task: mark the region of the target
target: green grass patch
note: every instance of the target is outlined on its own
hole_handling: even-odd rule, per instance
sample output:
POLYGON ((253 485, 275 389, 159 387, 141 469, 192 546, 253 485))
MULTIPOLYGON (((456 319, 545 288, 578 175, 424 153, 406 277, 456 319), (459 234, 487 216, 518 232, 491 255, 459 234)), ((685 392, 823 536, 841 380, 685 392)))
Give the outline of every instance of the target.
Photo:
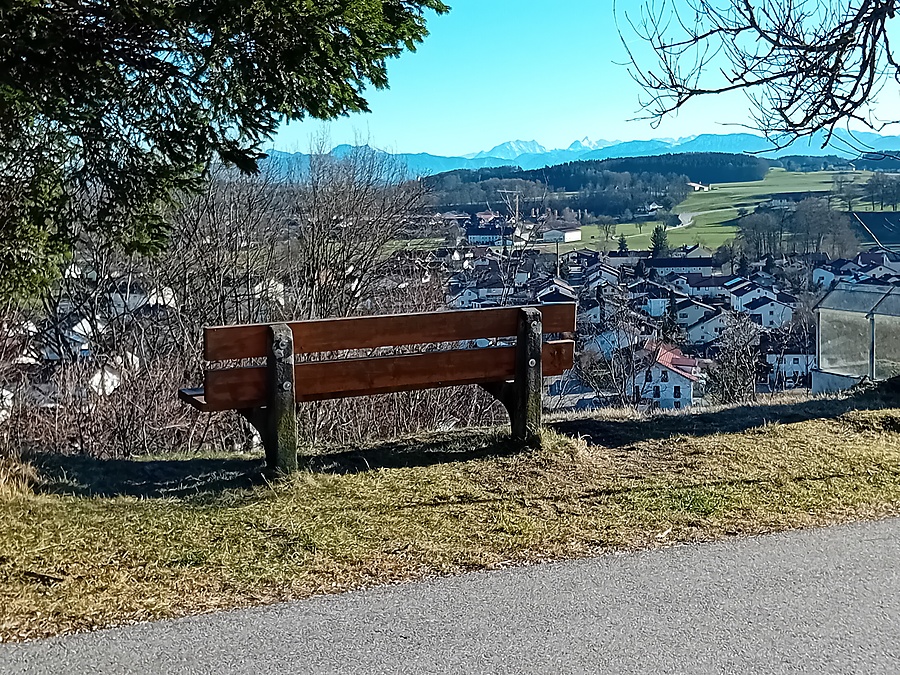
MULTIPOLYGON (((690 226, 669 232, 669 239, 675 246, 687 243, 700 243, 713 249, 734 238, 737 233, 736 220, 742 207, 750 213, 761 203, 780 193, 808 193, 812 196, 824 197, 832 189, 834 179, 840 172, 825 171, 821 172, 791 172, 773 167, 762 181, 714 184, 711 191, 691 193, 675 210, 682 214, 696 214, 690 226)), ((864 172, 854 172, 853 176, 856 183, 863 183, 871 174, 864 172)))
MULTIPOLYGON (((676 209, 679 213, 712 211, 718 209, 728 209, 742 207, 751 210, 760 203, 779 193, 828 193, 832 188, 835 177, 846 172, 823 171, 819 172, 792 172, 773 167, 762 181, 713 184, 711 191, 691 193, 676 209)), ((857 171, 854 175, 856 182, 864 182, 871 174, 857 171)))
MULTIPOLYGON (((761 203, 780 193, 808 193, 812 196, 822 196, 832 190, 834 178, 841 172, 791 172, 776 168, 770 170, 762 181, 714 184, 711 191, 691 193, 675 210, 681 214, 695 214, 690 226, 668 229, 669 244, 673 246, 700 244, 713 250, 734 238, 738 231, 736 224, 740 207, 751 212, 761 203)), ((616 250, 619 235, 624 234, 632 250, 649 249, 651 232, 658 222, 649 220, 640 229, 635 222, 617 225, 615 236, 608 241, 599 226, 583 226, 583 241, 559 245, 560 253, 585 247, 599 250, 616 250)), ((872 174, 856 171, 853 175, 856 182, 863 183, 872 174)), ((540 245, 544 250, 555 251, 555 245, 540 245)), ((861 199, 857 206, 863 207, 861 199)))
POLYGON ((272 484, 260 478, 261 457, 240 455, 123 461, 38 457, 6 467, 9 484, 0 494, 0 640, 17 640, 302 597, 433 575, 656 546, 880 516, 900 512, 900 408, 880 409, 884 401, 861 397, 771 404, 683 415, 579 417, 553 422, 537 451, 519 451, 500 431, 479 429, 429 435, 364 447, 321 450, 295 478, 272 484))

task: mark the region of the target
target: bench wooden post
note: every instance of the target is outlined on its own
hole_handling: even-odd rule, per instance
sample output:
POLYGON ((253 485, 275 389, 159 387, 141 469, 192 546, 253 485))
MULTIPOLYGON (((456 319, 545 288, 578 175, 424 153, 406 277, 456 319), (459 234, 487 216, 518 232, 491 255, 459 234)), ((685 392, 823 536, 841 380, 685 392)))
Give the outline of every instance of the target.
POLYGON ((298 467, 298 442, 295 394, 294 346, 292 330, 285 324, 270 325, 270 345, 267 357, 268 385, 265 427, 262 433, 266 454, 267 464, 270 470, 278 474, 288 474, 296 471, 298 467))
POLYGON ((541 312, 535 308, 524 308, 520 310, 516 357, 516 371, 513 385, 514 397, 510 411, 512 435, 514 439, 530 444, 536 440, 540 432, 542 415, 542 321, 541 312))
POLYGON ((543 374, 542 353, 542 340, 543 324, 540 310, 533 308, 519 309, 514 380, 509 382, 483 383, 482 387, 503 404, 509 414, 513 439, 528 445, 536 445, 539 439, 542 417, 542 378, 543 374))

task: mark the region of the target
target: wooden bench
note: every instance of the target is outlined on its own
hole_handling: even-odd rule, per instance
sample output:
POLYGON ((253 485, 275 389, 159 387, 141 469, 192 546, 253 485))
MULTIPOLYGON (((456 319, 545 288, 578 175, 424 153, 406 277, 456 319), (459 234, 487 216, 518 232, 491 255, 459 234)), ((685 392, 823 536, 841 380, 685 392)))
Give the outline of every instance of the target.
POLYGON ((180 389, 179 396, 185 402, 204 412, 235 410, 241 412, 259 431, 265 447, 268 467, 276 473, 289 473, 297 469, 298 440, 295 403, 469 384, 479 384, 504 404, 510 416, 513 437, 528 444, 534 440, 541 426, 542 376, 560 375, 573 366, 574 340, 566 339, 543 342, 544 334, 572 333, 575 329, 575 304, 563 303, 531 307, 513 307, 414 314, 361 317, 269 324, 210 327, 204 329, 204 357, 208 362, 231 361, 266 357, 266 366, 240 366, 206 370, 203 389, 180 389), (295 363, 294 355, 437 343, 455 343, 515 336, 515 346, 441 350, 391 356, 337 359, 295 363))

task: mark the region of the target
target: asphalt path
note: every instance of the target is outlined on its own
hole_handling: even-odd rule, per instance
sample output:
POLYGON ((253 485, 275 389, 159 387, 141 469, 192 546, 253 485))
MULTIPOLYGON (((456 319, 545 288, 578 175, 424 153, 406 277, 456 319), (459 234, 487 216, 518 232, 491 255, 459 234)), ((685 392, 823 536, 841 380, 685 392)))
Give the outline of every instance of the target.
POLYGON ((142 625, 23 644, 0 645, 0 672, 79 675, 117 673, 285 673, 852 673, 900 673, 900 519, 781 534, 464 575, 247 610, 142 625))

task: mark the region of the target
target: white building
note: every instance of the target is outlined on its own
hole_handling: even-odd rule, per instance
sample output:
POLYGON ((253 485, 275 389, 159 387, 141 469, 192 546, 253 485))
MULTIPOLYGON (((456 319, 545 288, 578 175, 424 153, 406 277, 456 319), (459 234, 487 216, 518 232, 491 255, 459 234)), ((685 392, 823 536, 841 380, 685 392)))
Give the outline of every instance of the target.
POLYGON ((686 328, 687 339, 690 344, 705 344, 718 338, 726 328, 726 314, 720 311, 719 313, 709 316, 686 328))
MULTIPOLYGON (((656 360, 645 373, 641 385, 636 387, 635 396, 640 398, 641 402, 660 409, 679 409, 691 406, 694 402, 695 394, 699 394, 698 387, 700 379, 699 361, 686 356, 677 348, 667 345, 661 345, 656 360)), ((651 346, 648 351, 657 349, 651 346)))
POLYGON ((678 300, 675 307, 676 317, 676 323, 681 326, 688 327, 700 321, 708 316, 712 316, 716 311, 714 307, 690 298, 678 300))
POLYGON ((175 293, 171 288, 163 287, 156 287, 142 279, 122 278, 110 290, 107 295, 110 312, 115 318, 141 311, 176 307, 175 293))
POLYGON ((645 264, 648 269, 656 269, 660 275, 677 274, 700 274, 707 277, 712 276, 713 268, 713 259, 709 257, 684 257, 680 258, 650 258, 645 260, 645 264))
POLYGON ((771 289, 760 286, 749 281, 738 286, 729 289, 729 293, 731 308, 735 311, 747 311, 746 306, 762 298, 767 298, 775 301, 777 296, 776 292, 771 289))
POLYGON ((778 328, 790 322, 793 318, 793 310, 787 304, 764 297, 744 305, 743 310, 750 315, 751 319, 758 324, 766 328, 778 328))
POLYGON ((671 257, 678 258, 712 258, 714 252, 698 244, 693 245, 684 245, 672 251, 671 257))
MULTIPOLYGON (((503 244, 504 234, 500 226, 493 224, 486 224, 484 225, 468 227, 466 231, 466 239, 470 245, 499 246, 503 244)), ((512 234, 511 230, 508 234, 512 234)))
POLYGON ((580 227, 576 226, 559 226, 545 231, 543 235, 543 241, 547 243, 568 243, 582 241, 582 231, 580 227))
POLYGON ((478 294, 473 288, 466 288, 448 300, 448 307, 455 309, 468 309, 477 306, 479 298, 478 294))
POLYGON ((790 382, 805 381, 816 366, 816 358, 814 354, 796 353, 772 353, 766 355, 766 360, 772 369, 768 379, 774 382, 790 382))

